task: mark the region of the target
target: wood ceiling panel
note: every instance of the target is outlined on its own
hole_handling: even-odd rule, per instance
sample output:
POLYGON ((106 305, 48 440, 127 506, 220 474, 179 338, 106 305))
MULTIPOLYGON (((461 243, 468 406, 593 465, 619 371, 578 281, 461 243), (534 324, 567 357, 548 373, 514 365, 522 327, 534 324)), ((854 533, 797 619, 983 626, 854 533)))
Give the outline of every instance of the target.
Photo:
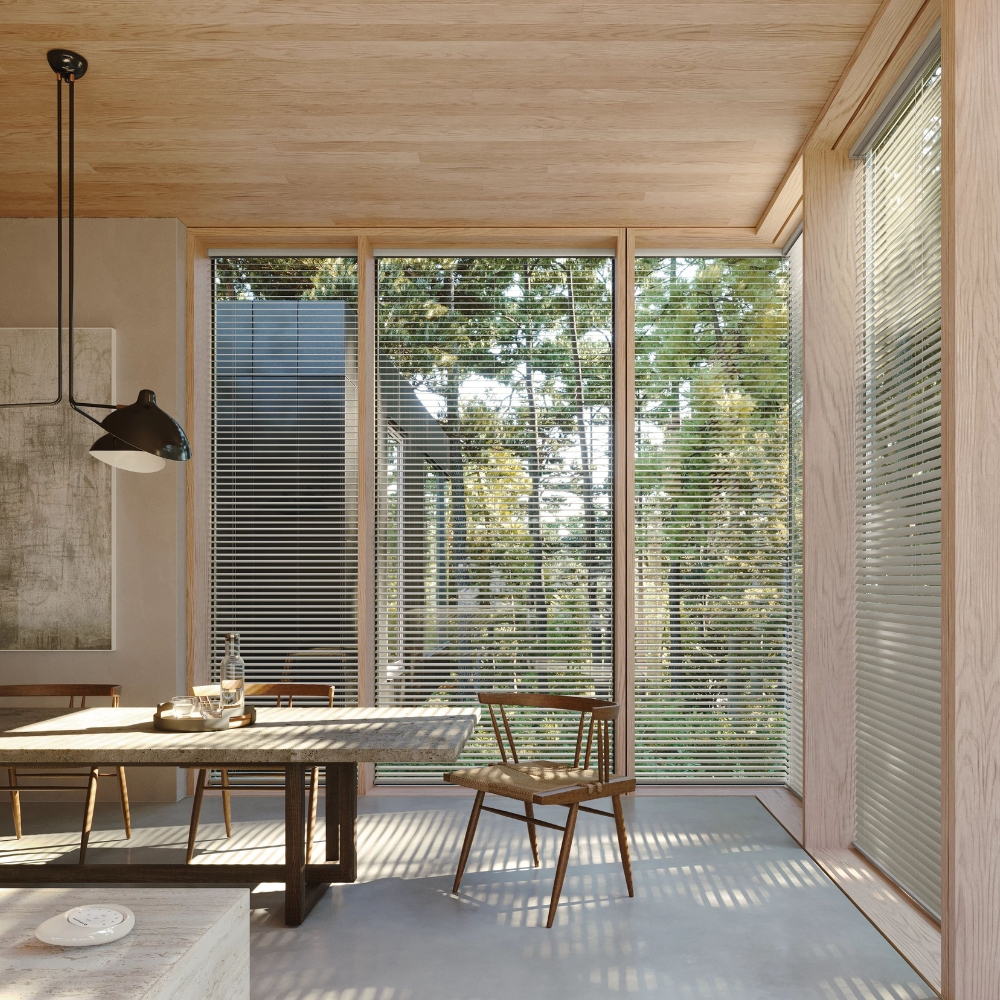
POLYGON ((436 225, 755 226, 878 8, 878 0, 608 0, 604 2, 387 0, 348 4, 325 0, 188 0, 153 3, 146 0, 12 0, 0 5, 0 216, 53 215, 53 76, 44 59, 48 47, 73 47, 90 60, 90 71, 77 88, 78 212, 83 216, 176 216, 189 225, 436 225))

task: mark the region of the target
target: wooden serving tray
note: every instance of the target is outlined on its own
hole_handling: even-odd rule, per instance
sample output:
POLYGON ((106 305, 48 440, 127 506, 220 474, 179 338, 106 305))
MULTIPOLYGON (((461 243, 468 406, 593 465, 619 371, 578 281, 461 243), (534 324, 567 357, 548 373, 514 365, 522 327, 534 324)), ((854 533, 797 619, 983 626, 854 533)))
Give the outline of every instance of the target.
POLYGON ((225 731, 252 725, 256 720, 256 709, 251 706, 245 706, 244 714, 238 715, 232 714, 235 710, 227 710, 219 719, 196 716, 176 717, 171 714, 173 706, 171 701, 159 704, 153 718, 154 728, 162 731, 191 732, 225 731))

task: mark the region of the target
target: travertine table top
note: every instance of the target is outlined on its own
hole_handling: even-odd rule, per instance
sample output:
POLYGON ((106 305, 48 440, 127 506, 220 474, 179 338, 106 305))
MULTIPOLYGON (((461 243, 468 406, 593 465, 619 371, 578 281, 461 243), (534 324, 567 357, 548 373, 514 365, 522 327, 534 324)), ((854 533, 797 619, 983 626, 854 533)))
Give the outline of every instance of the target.
POLYGON ((162 732, 153 728, 153 707, 103 707, 78 711, 53 718, 50 710, 0 710, 0 766, 30 764, 215 765, 304 763, 309 764, 370 761, 453 763, 458 757, 479 721, 479 707, 401 708, 331 708, 325 707, 259 708, 254 726, 222 732, 190 733, 162 732))
POLYGON ((84 1000, 245 1000, 249 994, 249 893, 246 889, 115 887, 77 887, 69 888, 40 888, 0 889, 0 996, 7 1000, 38 1000, 42 998, 84 1000), (115 903, 129 907, 136 916, 135 928, 118 942, 87 948, 55 947, 36 940, 33 930, 44 920, 76 906, 115 903))

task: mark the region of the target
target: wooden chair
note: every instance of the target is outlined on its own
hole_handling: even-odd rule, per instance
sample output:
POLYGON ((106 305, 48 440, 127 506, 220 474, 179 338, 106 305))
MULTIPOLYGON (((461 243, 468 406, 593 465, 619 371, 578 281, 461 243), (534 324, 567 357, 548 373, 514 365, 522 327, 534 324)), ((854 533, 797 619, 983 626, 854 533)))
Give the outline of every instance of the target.
POLYGON ((499 691, 479 692, 479 703, 487 705, 501 756, 501 763, 452 771, 443 776, 449 782, 477 790, 463 845, 452 892, 458 892, 482 810, 527 823, 534 864, 539 867, 536 826, 563 831, 563 835, 546 925, 552 927, 567 868, 578 811, 614 818, 629 897, 634 895, 627 838, 620 797, 635 790, 636 779, 612 773, 610 724, 618 717, 618 704, 593 698, 499 691), (522 761, 519 757, 506 710, 507 706, 567 711, 580 714, 573 764, 558 763, 546 760, 522 761), (565 827, 535 818, 534 807, 543 805, 566 805, 569 811, 565 827), (523 801, 525 816, 482 804, 487 793, 523 801), (596 809, 582 803, 610 796, 614 812, 596 809), (496 712, 498 706, 507 742, 505 746, 496 712), (596 748, 596 769, 590 766, 596 748), (586 749, 582 743, 586 730, 586 749))
MULTIPOLYGON (((230 796, 233 789, 230 783, 230 775, 235 769, 221 769, 219 786, 208 783, 209 769, 203 768, 198 770, 191 818, 186 862, 190 864, 193 858, 203 796, 206 791, 220 791, 222 795, 224 820, 227 838, 231 836, 232 830, 230 796)), ((294 697, 324 697, 329 707, 334 707, 334 686, 317 683, 285 682, 269 683, 247 683, 244 688, 244 697, 276 697, 276 707, 282 707, 282 700, 287 699, 287 707, 293 707, 294 697)), ((313 767, 311 773, 307 830, 306 863, 309 863, 314 836, 317 808, 319 767, 313 767)), ((240 769, 234 773, 283 773, 283 768, 269 768, 256 765, 252 768, 240 769)), ((241 782, 237 788, 257 790, 275 788, 275 783, 241 782)))
MULTIPOLYGON (((131 838, 130 813, 124 767, 118 766, 115 771, 102 772, 96 764, 85 775, 78 770, 66 771, 40 770, 35 772, 8 767, 9 789, 16 838, 22 839, 22 827, 19 795, 21 791, 38 790, 75 790, 86 788, 85 808, 82 828, 79 863, 84 864, 91 831, 98 780, 102 778, 117 777, 126 838, 131 838), (20 778, 87 778, 87 785, 38 784, 23 784, 20 778)), ((76 709, 75 698, 80 697, 80 709, 86 708, 86 697, 109 697, 112 707, 118 707, 122 685, 78 684, 38 684, 34 685, 0 685, 0 698, 69 697, 69 709, 76 709)))

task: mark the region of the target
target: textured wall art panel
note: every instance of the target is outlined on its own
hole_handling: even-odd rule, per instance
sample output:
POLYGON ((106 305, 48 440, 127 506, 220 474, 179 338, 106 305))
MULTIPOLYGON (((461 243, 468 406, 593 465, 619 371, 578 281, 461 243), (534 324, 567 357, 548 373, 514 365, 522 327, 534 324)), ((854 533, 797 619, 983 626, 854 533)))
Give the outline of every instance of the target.
MULTIPOLYGON (((114 480, 111 468, 88 455, 101 430, 71 409, 64 398, 61 405, 0 409, 0 649, 114 649, 114 480)), ((55 396, 57 351, 55 329, 0 329, 0 401, 51 399, 55 396)), ((76 335, 76 398, 94 402, 112 402, 114 387, 114 329, 78 329, 76 335)))

